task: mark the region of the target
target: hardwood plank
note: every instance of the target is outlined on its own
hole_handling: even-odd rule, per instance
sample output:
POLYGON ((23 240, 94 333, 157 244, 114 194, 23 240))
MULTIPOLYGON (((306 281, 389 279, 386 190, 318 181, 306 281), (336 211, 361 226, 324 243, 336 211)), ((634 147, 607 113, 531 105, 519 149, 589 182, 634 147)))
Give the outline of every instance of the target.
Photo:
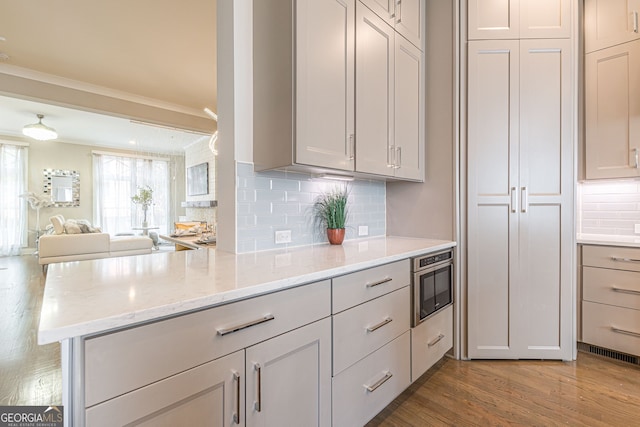
POLYGON ((15 256, 13 257, 0 257, 0 321, 2 327, 0 334, 0 405, 60 405, 62 401, 60 354, 60 344, 53 344, 42 346, 37 345, 37 331, 39 323, 44 283, 44 276, 35 256, 15 256))
POLYGON ((446 358, 437 364, 371 421, 367 426, 434 426, 447 425, 466 426, 489 425, 501 426, 526 425, 561 425, 586 426, 637 425, 640 402, 640 367, 610 360, 581 352, 575 362, 543 361, 458 361, 446 358))

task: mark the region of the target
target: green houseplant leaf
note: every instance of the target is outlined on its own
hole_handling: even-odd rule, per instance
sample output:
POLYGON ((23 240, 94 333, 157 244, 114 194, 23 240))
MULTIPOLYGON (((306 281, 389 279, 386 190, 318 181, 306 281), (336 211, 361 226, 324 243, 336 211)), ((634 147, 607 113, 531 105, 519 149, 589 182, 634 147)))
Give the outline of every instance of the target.
POLYGON ((328 192, 322 194, 318 196, 314 204, 314 210, 315 218, 320 224, 328 229, 340 229, 345 228, 348 212, 347 204, 348 198, 348 190, 346 186, 341 188, 336 188, 328 192))

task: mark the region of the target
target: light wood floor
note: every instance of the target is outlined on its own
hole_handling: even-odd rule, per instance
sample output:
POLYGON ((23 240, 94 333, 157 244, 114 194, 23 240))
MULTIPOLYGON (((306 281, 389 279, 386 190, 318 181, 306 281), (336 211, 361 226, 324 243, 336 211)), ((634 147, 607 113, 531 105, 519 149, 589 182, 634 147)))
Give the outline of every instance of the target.
MULTIPOLYGON (((607 360, 581 352, 576 362, 539 361, 478 361, 466 362, 444 359, 422 377, 370 422, 367 426, 437 426, 442 425, 467 426, 560 425, 583 426, 640 426, 640 367, 607 360)), ((61 404, 61 376, 58 344, 38 346, 36 338, 44 280, 36 258, 32 256, 0 258, 0 393, 0 405, 36 405, 61 404)))

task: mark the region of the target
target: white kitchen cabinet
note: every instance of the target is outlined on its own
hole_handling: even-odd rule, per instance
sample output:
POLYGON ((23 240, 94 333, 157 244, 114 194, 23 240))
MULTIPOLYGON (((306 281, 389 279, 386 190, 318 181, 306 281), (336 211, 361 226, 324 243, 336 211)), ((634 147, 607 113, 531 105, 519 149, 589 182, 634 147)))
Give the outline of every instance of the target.
POLYGON ((411 361, 411 379, 413 383, 445 355, 453 346, 453 305, 438 312, 415 327, 411 329, 411 350, 412 354, 411 361))
POLYGON ((425 18, 426 0, 359 0, 364 4, 389 25, 393 27, 399 33, 422 51, 424 44, 424 26, 425 18))
POLYGON ((468 350, 469 358, 513 358, 570 359, 572 352, 572 309, 573 189, 574 175, 572 67, 570 40, 541 39, 537 40, 473 41, 469 43, 468 62, 467 200, 468 212, 468 350))
POLYGON ((387 24, 378 16, 359 2, 356 8, 356 136, 356 171, 371 174, 415 180, 424 180, 424 111, 423 54, 414 46, 395 33, 394 29, 387 24))
POLYGON ((266 341, 246 349, 246 388, 247 392, 246 419, 247 426, 329 426, 331 422, 331 320, 328 318, 266 341))
POLYGON ((585 64, 586 141, 585 158, 587 179, 640 177, 639 165, 640 133, 640 39, 593 52, 586 55, 585 64))
POLYGON ((244 417, 244 350, 232 354, 146 386, 87 409, 86 414, 86 426, 105 427, 130 425, 141 426, 175 426, 179 425, 224 427, 234 425, 245 426, 244 417))
POLYGON ((635 40, 640 38, 638 16, 640 12, 640 0, 585 0, 584 7, 584 24, 585 52, 588 53, 619 44, 635 40))
POLYGON ((633 355, 640 355, 640 248, 582 245, 582 342, 633 355))
POLYGON ((254 1, 254 58, 254 163, 256 171, 300 165, 350 171, 354 170, 354 26, 355 0, 300 0, 293 2, 271 1, 254 1))
POLYGON ((468 0, 468 39, 473 40, 491 39, 550 38, 569 38, 571 33, 571 0, 468 0))

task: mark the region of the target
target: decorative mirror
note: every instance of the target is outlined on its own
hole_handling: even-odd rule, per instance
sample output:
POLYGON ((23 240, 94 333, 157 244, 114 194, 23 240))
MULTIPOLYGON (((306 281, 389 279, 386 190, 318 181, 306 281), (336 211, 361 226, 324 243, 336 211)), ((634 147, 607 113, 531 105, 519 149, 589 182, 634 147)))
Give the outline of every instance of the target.
POLYGON ((79 201, 80 181, 78 171, 73 171, 53 169, 44 169, 44 194, 50 195, 54 207, 76 207, 80 205, 79 201))

